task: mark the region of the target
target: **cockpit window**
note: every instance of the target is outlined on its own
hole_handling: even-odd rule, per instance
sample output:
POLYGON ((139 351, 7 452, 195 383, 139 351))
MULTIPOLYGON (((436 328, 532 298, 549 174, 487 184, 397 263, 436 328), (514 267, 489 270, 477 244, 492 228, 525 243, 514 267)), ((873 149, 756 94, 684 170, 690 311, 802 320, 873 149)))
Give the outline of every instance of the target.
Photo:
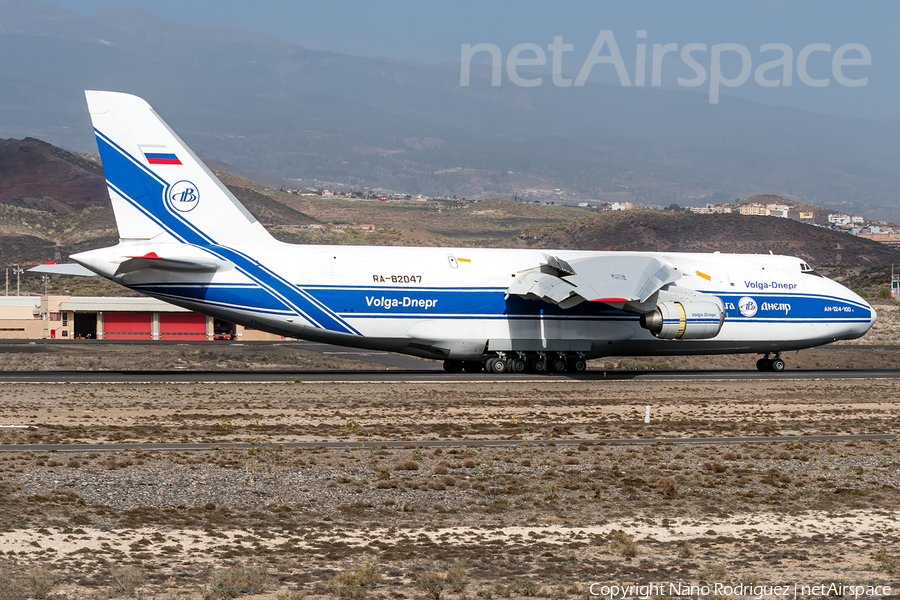
POLYGON ((801 263, 800 267, 801 273, 813 275, 819 277, 823 277, 810 267, 807 263, 801 263))

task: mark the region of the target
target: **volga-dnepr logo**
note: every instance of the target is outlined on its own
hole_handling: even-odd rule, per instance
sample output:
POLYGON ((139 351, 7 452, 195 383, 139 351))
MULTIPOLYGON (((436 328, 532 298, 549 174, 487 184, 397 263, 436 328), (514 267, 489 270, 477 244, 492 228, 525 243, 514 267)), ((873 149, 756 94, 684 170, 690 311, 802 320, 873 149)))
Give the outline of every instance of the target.
POLYGON ((749 297, 742 297, 738 303, 738 308, 741 314, 746 317, 753 317, 757 312, 758 308, 758 304, 753 298, 749 297))
POLYGON ((199 191, 196 185, 189 181, 183 180, 177 182, 170 187, 167 195, 167 199, 170 206, 176 210, 182 212, 188 212, 194 209, 199 203, 199 191))

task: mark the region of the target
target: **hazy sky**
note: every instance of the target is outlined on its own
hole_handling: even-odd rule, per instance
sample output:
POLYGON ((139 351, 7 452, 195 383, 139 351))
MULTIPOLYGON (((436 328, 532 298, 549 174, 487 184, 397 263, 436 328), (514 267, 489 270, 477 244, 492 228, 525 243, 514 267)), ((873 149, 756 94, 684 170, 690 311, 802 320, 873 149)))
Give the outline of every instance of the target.
MULTIPOLYGON (((544 0, 431 2, 399 0, 388 3, 363 0, 298 1, 292 0, 257 0, 251 3, 229 0, 131 0, 116 3, 100 0, 49 0, 54 4, 88 16, 102 6, 124 4, 139 7, 157 16, 180 24, 229 26, 269 35, 310 48, 374 57, 460 64, 461 44, 493 43, 507 56, 511 48, 521 43, 534 43, 546 49, 556 35, 574 46, 563 64, 563 72, 576 76, 601 30, 612 30, 629 71, 633 71, 637 44, 689 44, 740 44, 749 49, 754 69, 777 55, 760 53, 761 44, 782 43, 793 50, 792 86, 761 87, 751 74, 747 83, 720 91, 723 97, 735 95, 774 105, 786 105, 813 111, 862 117, 900 117, 900 42, 895 29, 900 20, 900 4, 888 2, 780 1, 733 2, 707 1, 673 3, 574 1, 552 6, 544 0), (850 67, 847 72, 852 78, 869 77, 866 86, 851 88, 838 85, 832 76, 832 56, 823 52, 813 53, 808 61, 810 78, 832 78, 827 87, 811 87, 800 82, 796 63, 801 49, 812 43, 830 44, 832 54, 845 43, 863 44, 871 54, 871 65, 850 67), (647 30, 646 39, 637 40, 637 30, 647 30)), ((677 52, 666 56, 670 76, 663 76, 664 86, 675 86, 675 75, 690 76, 677 52)), ((723 70, 736 75, 740 68, 736 53, 723 56, 723 70)), ((597 65, 594 74, 607 81, 618 81, 612 65, 597 65)), ((690 90, 706 94, 705 86, 690 90)))

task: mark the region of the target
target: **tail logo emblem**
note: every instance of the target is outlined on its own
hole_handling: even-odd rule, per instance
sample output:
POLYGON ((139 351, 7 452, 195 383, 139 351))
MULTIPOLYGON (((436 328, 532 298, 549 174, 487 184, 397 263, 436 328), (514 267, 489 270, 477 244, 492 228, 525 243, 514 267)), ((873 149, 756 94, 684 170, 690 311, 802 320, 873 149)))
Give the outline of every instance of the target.
POLYGON ((195 208, 199 203, 199 192, 197 186, 190 181, 182 180, 172 185, 169 189, 167 197, 169 205, 176 210, 182 212, 189 212, 195 208))

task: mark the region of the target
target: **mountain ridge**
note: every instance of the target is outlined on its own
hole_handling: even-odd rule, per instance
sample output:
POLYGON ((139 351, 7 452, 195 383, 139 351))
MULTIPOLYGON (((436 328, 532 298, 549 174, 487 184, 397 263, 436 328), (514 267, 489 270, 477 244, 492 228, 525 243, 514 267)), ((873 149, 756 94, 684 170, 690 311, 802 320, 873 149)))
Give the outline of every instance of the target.
POLYGON ((460 88, 458 73, 443 67, 364 58, 308 49, 265 36, 220 28, 177 25, 132 8, 102 9, 89 18, 31 0, 4 0, 0 5, 0 51, 18 60, 0 62, 0 98, 6 113, 0 132, 5 137, 34 136, 77 151, 94 151, 90 123, 83 103, 83 89, 113 89, 143 96, 197 152, 248 170, 297 181, 305 187, 363 188, 475 198, 522 196, 549 200, 559 188, 570 201, 588 199, 661 205, 725 202, 763 192, 792 196, 803 202, 890 221, 900 221, 900 173, 900 119, 870 120, 816 114, 729 97, 712 107, 703 95, 681 90, 611 86, 593 83, 577 88, 491 86, 482 69, 473 69, 472 86, 460 88))

